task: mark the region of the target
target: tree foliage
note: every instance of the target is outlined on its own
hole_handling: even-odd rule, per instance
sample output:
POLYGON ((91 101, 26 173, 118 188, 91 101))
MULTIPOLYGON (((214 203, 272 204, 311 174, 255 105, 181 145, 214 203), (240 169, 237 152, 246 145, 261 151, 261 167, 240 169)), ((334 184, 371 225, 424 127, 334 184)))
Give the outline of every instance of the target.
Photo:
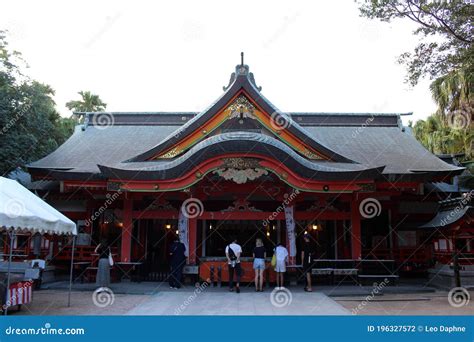
POLYGON ((467 1, 456 0, 452 1, 412 0, 371 0, 369 1, 359 1, 361 15, 370 19, 377 19, 387 22, 398 19, 407 19, 417 24, 414 34, 420 36, 420 41, 412 52, 405 52, 400 56, 399 61, 407 66, 407 81, 413 86, 417 84, 421 78, 426 76, 433 80, 430 86, 430 90, 434 100, 438 106, 437 112, 426 119, 418 121, 413 127, 416 138, 433 153, 465 153, 465 160, 473 159, 473 120, 474 112, 473 89, 474 54, 473 41, 473 23, 474 7, 467 1))
POLYGON ((102 101, 98 95, 93 94, 89 91, 81 91, 77 93, 81 96, 81 100, 76 100, 70 101, 66 103, 66 107, 71 110, 75 112, 97 112, 105 110, 108 105, 102 101))
POLYGON ((453 71, 462 69, 470 71, 473 64, 473 21, 474 7, 467 1, 456 0, 452 1, 412 0, 372 0, 370 1, 359 1, 361 15, 368 18, 389 22, 396 19, 405 18, 417 23, 417 28, 413 33, 421 37, 420 42, 412 52, 406 52, 401 55, 399 61, 407 66, 408 74, 407 79, 412 85, 416 85, 422 76, 428 76, 433 79, 446 75, 453 71))
POLYGON ((419 120, 413 125, 411 122, 410 125, 417 140, 421 142, 428 150, 435 154, 454 154, 465 153, 464 160, 472 160, 474 157, 474 147, 473 145, 474 133, 473 129, 453 127, 449 124, 447 124, 443 117, 439 114, 433 114, 425 120, 419 120))
POLYGON ((9 49, 5 31, 0 31, 0 171, 2 175, 7 175, 18 167, 22 167, 28 163, 41 158, 51 152, 66 140, 72 132, 73 128, 71 120, 62 118, 56 110, 53 98, 54 90, 49 86, 23 76, 22 69, 27 65, 22 61, 20 53, 9 49))

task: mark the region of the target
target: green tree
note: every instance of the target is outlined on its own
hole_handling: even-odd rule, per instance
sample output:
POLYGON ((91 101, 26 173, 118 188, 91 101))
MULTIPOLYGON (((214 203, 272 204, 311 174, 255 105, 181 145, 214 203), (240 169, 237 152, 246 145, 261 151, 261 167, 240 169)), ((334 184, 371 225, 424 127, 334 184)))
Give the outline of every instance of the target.
POLYGON ((474 131, 471 129, 461 129, 453 127, 446 123, 446 122, 440 114, 436 113, 427 118, 426 120, 418 120, 414 125, 410 122, 416 139, 430 151, 435 154, 453 154, 464 153, 465 155, 464 160, 471 160, 474 156, 473 142, 474 136, 474 131))
POLYGON ((53 99, 54 93, 53 89, 47 85, 30 79, 22 73, 20 66, 23 62, 20 53, 9 50, 5 31, 0 31, 0 169, 1 175, 6 175, 17 168, 45 156, 66 140, 73 131, 55 109, 55 104, 53 99))
POLYGON ((430 90, 434 100, 438 106, 437 112, 426 119, 417 122, 413 127, 416 138, 427 148, 434 153, 459 153, 464 152, 467 160, 473 157, 473 127, 474 117, 473 84, 474 59, 473 36, 474 28, 473 23, 474 7, 467 1, 397 0, 358 0, 361 15, 370 19, 377 19, 387 22, 399 19, 407 19, 417 24, 414 34, 420 36, 420 42, 412 52, 405 52, 400 56, 399 61, 407 66, 407 81, 413 86, 417 84, 422 77, 428 77, 433 80, 430 86, 430 90))
POLYGON ((413 34, 421 36, 420 42, 415 48, 413 52, 405 52, 400 57, 400 62, 407 65, 408 73, 407 79, 412 85, 416 85, 422 76, 428 76, 432 79, 447 75, 451 72, 462 69, 469 70, 473 63, 473 23, 474 7, 467 1, 397 0, 377 0, 359 1, 359 7, 361 15, 370 19, 377 19, 387 22, 403 18, 411 20, 418 25, 413 34))
POLYGON ((89 91, 81 91, 77 93, 81 96, 81 100, 76 100, 70 101, 66 103, 66 107, 71 110, 75 112, 95 112, 104 111, 108 105, 102 101, 98 95, 93 94, 89 91))

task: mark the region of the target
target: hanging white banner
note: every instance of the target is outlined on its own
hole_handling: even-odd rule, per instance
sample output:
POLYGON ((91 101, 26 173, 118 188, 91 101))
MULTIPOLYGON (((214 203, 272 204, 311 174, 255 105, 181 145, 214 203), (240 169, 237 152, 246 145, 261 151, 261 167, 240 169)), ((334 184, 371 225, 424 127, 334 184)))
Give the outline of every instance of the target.
POLYGON ((189 255, 189 236, 188 231, 189 223, 189 219, 186 214, 185 216, 184 209, 184 204, 183 204, 179 213, 178 229, 180 242, 181 242, 185 245, 186 249, 185 254, 188 258, 189 255))
POLYGON ((289 207, 285 206, 285 214, 286 226, 287 234, 289 249, 289 256, 291 257, 295 257, 296 255, 296 251, 295 230, 295 224, 294 217, 293 212, 294 214, 293 206, 289 207))

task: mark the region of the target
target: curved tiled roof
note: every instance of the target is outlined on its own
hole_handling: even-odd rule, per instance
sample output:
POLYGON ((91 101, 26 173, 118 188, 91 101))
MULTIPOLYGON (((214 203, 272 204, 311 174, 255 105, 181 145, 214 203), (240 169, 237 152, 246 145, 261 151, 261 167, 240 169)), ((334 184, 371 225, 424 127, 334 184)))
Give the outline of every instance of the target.
POLYGON ((354 180, 359 178, 370 179, 377 178, 383 170, 383 166, 374 167, 369 169, 360 164, 350 163, 336 163, 323 161, 312 162, 304 158, 286 145, 272 137, 257 133, 243 132, 231 132, 210 137, 199 143, 183 155, 171 161, 125 162, 111 166, 103 165, 99 166, 104 175, 111 178, 132 178, 136 180, 160 180, 178 178, 182 176, 191 169, 199 165, 211 157, 235 153, 244 157, 248 155, 258 155, 267 156, 284 164, 296 173, 307 179, 330 180, 354 180))
POLYGON ((29 165, 30 171, 39 175, 51 175, 59 179, 107 178, 107 174, 110 170, 155 172, 152 176, 161 177, 171 169, 177 174, 184 172, 183 161, 202 160, 204 151, 209 156, 223 148, 245 154, 245 148, 255 150, 262 154, 290 161, 293 167, 310 178, 315 171, 328 179, 352 172, 366 172, 383 168, 382 176, 389 180, 410 180, 428 181, 461 173, 463 168, 448 164, 428 151, 401 127, 400 114, 394 113, 333 113, 281 112, 262 95, 247 66, 237 66, 235 74, 223 95, 203 112, 160 112, 86 113, 85 124, 77 127, 73 135, 55 151, 44 158, 29 165), (293 135, 316 150, 330 157, 331 161, 310 160, 299 154, 280 140, 261 134, 242 132, 224 134, 208 137, 192 147, 182 156, 174 159, 150 162, 146 159, 172 146, 184 135, 196 129, 220 110, 241 88, 267 113, 277 112, 291 122, 288 128, 293 135), (112 120, 104 120, 110 126, 101 126, 101 115, 109 116, 112 120))
POLYGON ((208 108, 188 121, 181 127, 151 149, 131 159, 131 161, 144 161, 164 152, 169 149, 179 142, 182 138, 191 134, 216 115, 234 98, 242 91, 246 94, 261 108, 270 115, 277 115, 285 120, 284 128, 296 136, 303 142, 333 161, 340 162, 351 162, 350 158, 340 155, 323 144, 315 137, 309 136, 295 120, 289 115, 281 111, 260 93, 261 89, 256 86, 254 78, 247 65, 238 65, 235 72, 231 78, 229 86, 225 88, 224 94, 208 108))

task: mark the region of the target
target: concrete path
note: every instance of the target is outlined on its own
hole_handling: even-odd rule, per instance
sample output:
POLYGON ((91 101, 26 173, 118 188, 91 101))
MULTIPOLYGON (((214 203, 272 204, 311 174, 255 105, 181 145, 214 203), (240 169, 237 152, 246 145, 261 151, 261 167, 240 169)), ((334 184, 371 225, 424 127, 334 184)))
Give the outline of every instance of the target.
POLYGON ((307 293, 299 289, 286 289, 278 291, 268 291, 261 293, 253 292, 249 289, 245 289, 239 294, 227 292, 223 289, 217 290, 210 288, 198 288, 193 290, 189 289, 160 292, 150 297, 150 300, 143 303, 126 313, 128 315, 349 315, 350 311, 320 292, 307 293))

